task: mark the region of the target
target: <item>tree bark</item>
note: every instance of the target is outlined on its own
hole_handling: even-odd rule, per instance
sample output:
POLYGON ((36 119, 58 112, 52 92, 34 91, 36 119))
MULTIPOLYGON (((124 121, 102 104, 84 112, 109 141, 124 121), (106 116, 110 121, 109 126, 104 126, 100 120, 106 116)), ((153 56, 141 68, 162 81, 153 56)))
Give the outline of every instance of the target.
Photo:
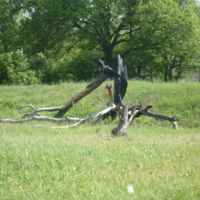
POLYGON ((63 117, 68 110, 77 102, 84 97, 90 93, 102 84, 108 77, 108 75, 107 75, 102 72, 94 81, 90 84, 81 92, 74 97, 64 105, 61 108, 60 106, 59 112, 54 116, 57 117, 63 117))
POLYGON ((97 119, 99 118, 110 111, 114 109, 117 109, 117 106, 113 104, 109 104, 109 106, 103 110, 98 113, 92 115, 84 119, 81 119, 80 121, 75 124, 67 126, 53 127, 50 128, 65 128, 76 127, 85 123, 86 122, 90 121, 91 120, 97 119))
POLYGON ((123 136, 127 135, 127 130, 128 122, 127 124, 128 120, 128 106, 124 105, 123 108, 122 118, 120 119, 119 126, 113 129, 111 133, 112 133, 113 136, 123 136))

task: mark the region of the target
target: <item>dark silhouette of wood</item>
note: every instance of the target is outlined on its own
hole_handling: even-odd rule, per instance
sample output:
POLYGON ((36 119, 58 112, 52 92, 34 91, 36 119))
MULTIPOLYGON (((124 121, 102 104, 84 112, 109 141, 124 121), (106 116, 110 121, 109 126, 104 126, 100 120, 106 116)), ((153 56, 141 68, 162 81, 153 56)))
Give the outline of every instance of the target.
POLYGON ((95 58, 93 59, 96 64, 101 68, 104 73, 108 75, 111 79, 115 77, 119 77, 123 79, 123 77, 118 73, 108 66, 104 64, 104 63, 101 59, 95 58))
POLYGON ((114 84, 114 103, 117 105, 121 105, 123 104, 122 100, 124 97, 126 92, 127 86, 127 67, 125 66, 123 66, 123 62, 120 56, 118 54, 118 72, 114 71, 113 69, 108 66, 105 65, 102 60, 98 59, 99 58, 94 58, 94 62, 99 66, 101 67, 102 71, 110 77, 115 79, 114 84))
POLYGON ((114 85, 114 103, 117 105, 121 105, 122 107, 123 103, 122 101, 125 95, 127 88, 128 83, 127 82, 127 67, 125 66, 123 66, 123 62, 120 56, 118 56, 118 72, 119 76, 115 76, 114 85))
MULTIPOLYGON (((121 105, 121 106, 123 105, 123 101, 122 101, 125 95, 127 88, 128 83, 127 82, 127 67, 125 66, 123 66, 123 62, 120 56, 118 54, 117 60, 118 58, 118 72, 115 71, 111 68, 103 63, 103 61, 97 58, 94 58, 94 62, 100 67, 101 67, 102 71, 106 74, 111 78, 114 78, 114 92, 111 102, 114 98, 114 104, 118 106, 121 105)), ((117 114, 115 111, 110 111, 112 112, 106 113, 103 117, 102 115, 102 120, 106 119, 107 117, 111 116, 112 120, 114 120, 115 119, 117 114)), ((111 91, 107 91, 109 92, 110 100, 111 98, 111 91)))
POLYGON ((145 115, 149 117, 157 118, 158 119, 167 120, 171 122, 174 128, 174 129, 178 129, 178 126, 176 121, 175 118, 170 116, 158 113, 149 112, 148 110, 153 107, 151 106, 147 106, 146 108, 142 109, 137 112, 135 117, 138 117, 142 115, 145 115))

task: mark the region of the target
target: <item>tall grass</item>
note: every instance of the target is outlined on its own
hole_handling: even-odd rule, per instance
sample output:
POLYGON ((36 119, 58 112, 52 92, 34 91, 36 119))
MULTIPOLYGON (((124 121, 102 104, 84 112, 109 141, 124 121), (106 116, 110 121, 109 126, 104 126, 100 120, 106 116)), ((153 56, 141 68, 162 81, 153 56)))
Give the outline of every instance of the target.
MULTIPOLYGON (((147 105, 153 105, 152 112, 156 112, 166 114, 173 116, 177 119, 180 126, 192 127, 196 127, 200 126, 200 85, 198 82, 168 83, 151 83, 145 82, 129 81, 127 92, 124 101, 128 106, 140 103, 147 105)), ((30 103, 37 108, 46 107, 62 106, 63 105, 74 96, 83 90, 87 85, 87 83, 74 83, 65 83, 57 85, 52 85, 16 86, 0 86, 1 93, 0 96, 0 118, 19 118, 24 114, 32 110, 27 108, 19 111, 17 110, 19 107, 30 103)), ((112 82, 108 81, 76 104, 66 115, 75 117, 85 117, 99 111, 104 108, 109 100, 107 92, 104 88, 106 84, 111 84, 112 82)), ((143 117, 138 119, 138 123, 142 122, 142 124, 150 122, 157 123, 154 119, 143 117)), ((53 116, 56 113, 45 113, 45 115, 53 116)))
MULTIPOLYGON (((200 98, 198 94, 200 85, 195 83, 177 83, 164 84, 160 83, 130 82, 126 97, 123 101, 130 106, 139 102, 154 106, 152 111, 176 116, 179 120, 180 130, 174 130, 169 122, 158 121, 147 117, 140 118, 128 128, 128 136, 119 138, 110 137, 111 130, 116 127, 118 122, 105 122, 100 124, 90 123, 71 129, 51 129, 52 123, 48 122, 31 122, 24 124, 0 124, 0 163, 1 167, 0 186, 0 200, 22 199, 32 200, 77 199, 112 200, 147 199, 158 200, 162 199, 187 200, 200 199, 200 184, 199 180, 200 172, 199 168, 200 160, 200 145, 199 108, 200 98), (42 127, 38 128, 31 126, 39 123, 43 124, 46 128, 42 127), (134 189, 134 193, 129 193, 127 188, 131 185, 134 189)), ((45 107, 62 105, 84 88, 88 83, 68 83, 59 85, 47 86, 36 85, 19 87, 15 86, 1 86, 0 118, 18 118, 27 112, 32 112, 28 108, 16 112, 17 107, 30 103, 37 107, 45 107)), ((108 100, 104 85, 73 107, 67 115, 79 117, 87 116, 104 108, 108 100)), ((50 116, 54 113, 46 113, 50 116)))

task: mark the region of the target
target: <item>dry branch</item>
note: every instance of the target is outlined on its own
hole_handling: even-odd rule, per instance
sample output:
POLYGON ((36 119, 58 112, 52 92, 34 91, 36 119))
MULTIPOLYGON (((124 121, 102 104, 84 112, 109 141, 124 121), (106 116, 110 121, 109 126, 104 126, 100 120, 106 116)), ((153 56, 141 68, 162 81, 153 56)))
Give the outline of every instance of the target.
POLYGON ((117 106, 114 104, 110 103, 108 107, 101 111, 95 114, 83 119, 77 118, 68 118, 70 117, 62 118, 54 118, 45 116, 41 116, 37 114, 37 112, 48 111, 48 109, 53 109, 51 108, 42 108, 36 109, 30 104, 23 106, 18 109, 21 109, 26 107, 30 107, 33 108, 34 112, 29 114, 24 115, 28 118, 19 120, 7 119, 2 119, 1 118, 0 123, 22 123, 35 120, 42 121, 49 121, 58 123, 65 122, 78 121, 78 122, 72 125, 67 126, 53 127, 51 128, 66 128, 75 127, 83 124, 88 121, 100 118, 111 111, 115 111, 121 113, 122 113, 122 118, 120 119, 119 126, 111 131, 114 136, 119 136, 126 135, 127 133, 127 128, 132 120, 134 120, 134 118, 139 117, 142 115, 146 115, 146 116, 170 121, 175 129, 179 129, 176 120, 172 117, 167 115, 156 113, 151 112, 147 111, 153 106, 148 106, 143 109, 137 109, 141 107, 141 104, 135 105, 128 108, 128 107, 124 105, 122 110, 121 106, 117 106), (132 109, 137 108, 136 111, 132 109))
POLYGON ((37 114, 39 112, 46 112, 44 111, 51 112, 56 111, 60 109, 60 107, 53 107, 43 108, 35 109, 35 108, 32 104, 28 104, 24 106, 21 106, 18 110, 28 107, 30 107, 35 111, 33 113, 29 113, 23 116, 24 117, 33 116, 37 114))
POLYGON ((102 72, 94 81, 90 84, 81 92, 74 97, 63 106, 59 108, 59 112, 56 115, 56 117, 60 117, 64 116, 67 111, 77 102, 84 97, 90 93, 102 84, 108 77, 108 75, 107 75, 102 72))
POLYGON ((43 108, 35 109, 35 108, 32 104, 28 104, 24 106, 21 106, 18 110, 28 107, 31 107, 33 109, 33 113, 28 113, 23 116, 24 119, 19 120, 7 119, 2 119, 1 118, 0 123, 22 123, 35 120, 42 121, 49 121, 59 123, 64 122, 79 121, 83 119, 78 118, 71 118, 67 117, 63 118, 54 118, 46 116, 42 116, 37 113, 40 112, 49 111, 53 111, 58 110, 56 109, 60 107, 55 107, 43 108))
POLYGON ((112 110, 116 109, 118 107, 114 104, 110 104, 107 108, 97 113, 86 118, 81 120, 75 124, 67 126, 53 127, 50 128, 65 128, 76 127, 85 123, 86 122, 99 118, 103 115, 111 111, 112 110))
POLYGON ((58 112, 55 117, 63 117, 68 110, 77 102, 89 94, 103 83, 108 77, 108 75, 107 75, 102 72, 95 80, 86 87, 83 91, 79 93, 64 105, 59 107, 55 107, 43 108, 36 109, 30 104, 23 106, 18 109, 19 110, 26 107, 31 107, 34 111, 34 112, 29 114, 29 113, 24 116, 25 117, 29 116, 33 116, 37 114, 35 113, 41 112, 48 111, 46 112, 51 112, 58 111, 58 112))
POLYGON ((160 119, 167 120, 171 122, 174 128, 174 129, 178 129, 178 126, 176 121, 173 117, 166 115, 163 114, 150 112, 148 110, 153 106, 148 106, 143 109, 139 110, 135 110, 133 116, 134 114, 133 118, 136 117, 140 117, 142 115, 146 115, 146 116, 155 118, 160 119))
POLYGON ((79 118, 68 118, 70 117, 62 118, 55 118, 44 116, 29 116, 28 118, 19 120, 7 119, 2 119, 1 118, 0 123, 24 123, 30 121, 38 120, 39 121, 49 121, 59 123, 63 122, 78 121, 83 120, 79 118))
POLYGON ((134 109, 140 110, 143 106, 142 104, 137 104, 135 105, 134 105, 128 108, 128 111, 130 111, 134 109))

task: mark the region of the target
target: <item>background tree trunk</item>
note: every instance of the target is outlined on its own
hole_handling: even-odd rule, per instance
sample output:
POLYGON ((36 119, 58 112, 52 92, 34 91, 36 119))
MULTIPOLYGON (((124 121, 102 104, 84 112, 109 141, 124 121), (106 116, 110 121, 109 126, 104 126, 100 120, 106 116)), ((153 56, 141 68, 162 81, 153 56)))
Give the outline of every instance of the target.
POLYGON ((168 80, 168 66, 166 64, 164 74, 164 81, 167 82, 168 80))

